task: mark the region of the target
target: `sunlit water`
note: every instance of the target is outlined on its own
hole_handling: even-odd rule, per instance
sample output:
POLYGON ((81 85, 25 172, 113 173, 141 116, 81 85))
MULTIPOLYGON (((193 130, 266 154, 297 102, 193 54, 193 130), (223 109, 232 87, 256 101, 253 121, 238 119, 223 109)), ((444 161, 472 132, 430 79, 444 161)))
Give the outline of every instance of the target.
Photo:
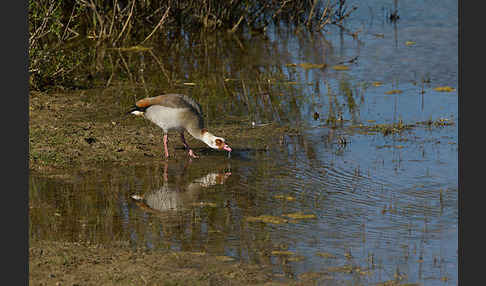
MULTIPOLYGON (((183 250, 225 255, 250 263, 273 264, 276 272, 295 277, 309 271, 330 273, 337 278, 365 285, 391 280, 429 285, 457 285, 457 268, 458 176, 457 155, 458 133, 457 92, 437 92, 432 87, 448 85, 457 89, 457 3, 453 1, 402 1, 398 3, 400 21, 390 24, 385 14, 393 8, 393 1, 374 1, 367 3, 355 2, 360 7, 346 24, 352 32, 361 29, 358 40, 332 26, 321 36, 300 36, 291 32, 286 36, 270 31, 268 39, 289 48, 285 59, 269 59, 255 64, 282 65, 288 81, 296 81, 303 101, 295 106, 284 100, 277 109, 281 111, 258 112, 257 105, 249 115, 249 120, 261 124, 268 123, 295 126, 300 132, 275 139, 267 150, 251 148, 234 150, 230 158, 221 153, 209 153, 201 160, 161 163, 151 167, 126 167, 87 177, 81 176, 73 183, 65 184, 31 177, 30 200, 54 206, 54 216, 44 217, 31 214, 31 237, 41 239, 50 236, 55 230, 57 239, 94 241, 100 243, 127 241, 134 247, 147 247, 157 250, 183 250), (362 134, 346 127, 354 125, 403 122, 408 124, 447 117, 455 125, 439 127, 417 126, 398 135, 362 134), (292 220, 282 224, 248 222, 246 218, 267 215, 289 219, 284 215, 297 212, 315 215, 315 218, 292 220), (304 62, 329 65, 326 69, 304 69, 285 65, 304 62), (329 68, 357 56, 357 62, 348 64, 350 70, 338 71, 329 68), (325 121, 333 114, 342 119, 336 129, 325 121), (290 250, 294 255, 286 256, 271 255, 274 250, 290 250), (402 94, 386 95, 391 89, 400 89, 402 94), (352 266, 350 274, 342 266, 352 266), (144 200, 133 200, 133 194, 144 200), (372 86, 376 80, 382 86, 372 86), (317 111, 319 119, 312 117, 317 111), (338 138, 345 138, 345 145, 338 138)), ((213 122, 225 122, 225 116, 242 116, 241 107, 212 118, 213 122)), ((290 96, 282 89, 283 97, 290 96)), ((238 92, 237 99, 245 95, 238 92)))

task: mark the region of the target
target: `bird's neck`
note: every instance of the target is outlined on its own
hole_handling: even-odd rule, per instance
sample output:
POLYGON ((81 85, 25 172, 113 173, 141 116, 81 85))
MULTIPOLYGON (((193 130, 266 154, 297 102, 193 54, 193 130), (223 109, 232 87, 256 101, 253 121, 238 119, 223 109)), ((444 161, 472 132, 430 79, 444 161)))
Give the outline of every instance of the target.
POLYGON ((212 138, 216 137, 206 129, 204 128, 196 127, 192 127, 194 128, 186 128, 187 132, 193 137, 203 142, 207 145, 211 147, 211 145, 210 143, 212 138))

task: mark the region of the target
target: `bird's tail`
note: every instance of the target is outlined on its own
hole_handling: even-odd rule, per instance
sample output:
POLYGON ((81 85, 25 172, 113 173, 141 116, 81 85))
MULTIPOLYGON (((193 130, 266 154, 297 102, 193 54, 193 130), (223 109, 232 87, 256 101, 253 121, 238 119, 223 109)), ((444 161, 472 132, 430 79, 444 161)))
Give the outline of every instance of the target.
POLYGON ((139 116, 139 115, 143 115, 145 110, 145 108, 141 108, 137 106, 133 106, 127 113, 128 114, 133 114, 139 116))

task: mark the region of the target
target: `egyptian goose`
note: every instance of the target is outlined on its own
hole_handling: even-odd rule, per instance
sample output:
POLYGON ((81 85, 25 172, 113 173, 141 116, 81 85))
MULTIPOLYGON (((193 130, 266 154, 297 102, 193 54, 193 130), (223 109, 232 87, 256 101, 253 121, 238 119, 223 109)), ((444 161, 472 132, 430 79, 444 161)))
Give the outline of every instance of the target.
POLYGON ((203 114, 200 106, 196 101, 187 95, 177 94, 165 94, 154 97, 146 98, 137 101, 134 106, 129 112, 135 115, 141 115, 163 129, 164 133, 163 141, 165 157, 168 158, 169 156, 167 144, 169 131, 174 130, 178 131, 183 144, 188 151, 188 156, 195 158, 199 158, 188 145, 184 137, 184 129, 195 138, 202 141, 210 147, 219 150, 225 150, 231 152, 232 150, 225 142, 224 138, 218 137, 210 133, 204 126, 203 114))
POLYGON ((154 190, 143 195, 134 194, 130 196, 137 204, 141 208, 146 211, 157 214, 162 214, 168 211, 180 211, 186 209, 197 202, 200 194, 203 188, 207 188, 219 184, 223 185, 230 176, 232 172, 219 172, 209 173, 203 177, 200 178, 193 181, 185 182, 185 179, 182 174, 176 181, 178 183, 168 183, 167 165, 164 166, 164 182, 161 187, 154 190))

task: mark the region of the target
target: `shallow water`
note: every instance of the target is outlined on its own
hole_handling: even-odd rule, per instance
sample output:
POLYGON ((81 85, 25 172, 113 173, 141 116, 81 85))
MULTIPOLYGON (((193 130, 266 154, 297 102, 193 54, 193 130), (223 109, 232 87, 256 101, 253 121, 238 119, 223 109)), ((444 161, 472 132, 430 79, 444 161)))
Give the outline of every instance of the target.
POLYGON ((275 272, 294 277, 312 271, 324 271, 353 284, 369 284, 392 280, 429 285, 457 285, 458 157, 458 92, 437 92, 434 87, 448 85, 458 89, 457 6, 456 1, 402 1, 398 3, 400 19, 396 24, 387 20, 386 13, 393 8, 393 1, 374 1, 366 4, 355 3, 360 7, 345 25, 352 31, 362 29, 357 40, 333 26, 321 34, 271 29, 268 38, 258 37, 242 43, 247 48, 244 53, 236 48, 238 42, 217 42, 224 54, 217 56, 194 54, 193 70, 180 73, 188 82, 197 80, 194 70, 206 76, 206 84, 224 69, 230 96, 222 103, 211 96, 223 92, 208 86, 209 97, 198 97, 207 114, 209 125, 239 122, 243 128, 272 128, 270 124, 291 126, 295 131, 267 143, 269 148, 256 148, 252 142, 247 142, 248 148, 235 148, 229 159, 226 154, 209 152, 199 160, 181 160, 141 167, 106 168, 106 172, 86 176, 82 174, 69 183, 30 176, 30 201, 39 208, 30 210, 30 234, 32 239, 80 240, 108 244, 114 241, 127 241, 134 247, 146 247, 157 250, 182 250, 226 255, 245 262, 275 265, 275 272), (352 126, 403 122, 409 124, 439 118, 448 118, 455 125, 440 127, 419 126, 398 134, 387 135, 358 132, 352 126), (265 223, 248 221, 248 217, 255 217, 269 215, 289 220, 284 223, 265 223), (287 65, 303 63, 328 64, 326 69, 308 69, 287 65), (348 65, 350 70, 338 71, 331 67, 357 56, 357 61, 348 65), (299 212, 316 216, 303 219, 292 219, 285 215, 299 212), (397 88, 403 92, 389 96, 384 92, 397 88), (276 250, 292 251, 291 255, 277 255, 276 250), (342 118, 335 124, 328 124, 330 118, 342 118), (257 74, 243 70, 251 65, 257 74), (133 200, 132 195, 143 197, 143 201, 133 200), (405 41, 414 41, 414 45, 406 46, 405 41), (372 86, 376 80, 382 86, 372 86))

